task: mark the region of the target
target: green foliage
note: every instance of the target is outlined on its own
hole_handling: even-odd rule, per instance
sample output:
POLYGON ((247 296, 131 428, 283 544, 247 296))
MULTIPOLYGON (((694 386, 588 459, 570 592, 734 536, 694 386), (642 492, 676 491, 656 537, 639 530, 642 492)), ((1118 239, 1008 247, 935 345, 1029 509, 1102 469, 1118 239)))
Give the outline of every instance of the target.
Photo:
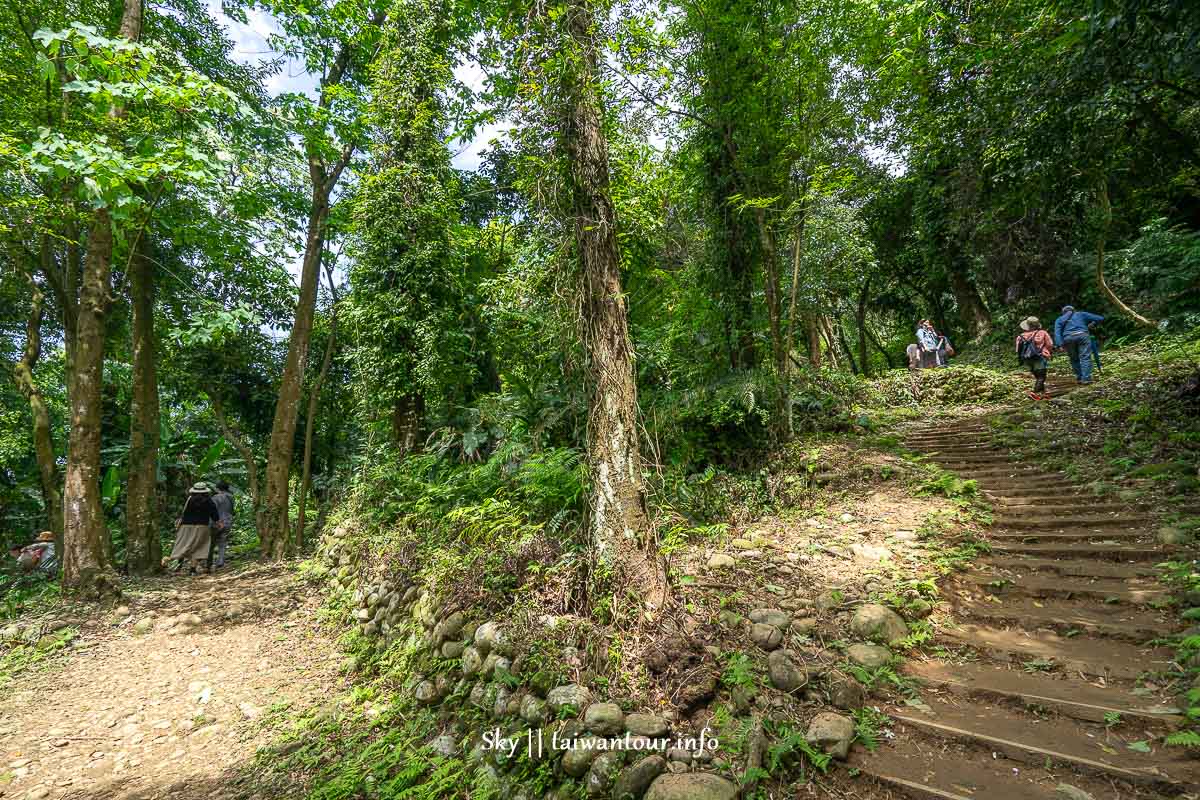
POLYGON ((1110 255, 1111 272, 1118 287, 1127 287, 1135 294, 1140 307, 1149 309, 1157 317, 1167 317, 1169 328, 1186 330, 1200 323, 1200 233, 1179 227, 1171 227, 1168 219, 1159 217, 1140 228, 1138 237, 1125 248, 1110 255))
POLYGON ((1200 731, 1192 730, 1183 730, 1174 732, 1166 736, 1164 742, 1167 746, 1182 747, 1190 749, 1200 749, 1200 731))
POLYGON ((799 769, 801 783, 808 779, 808 771, 810 767, 821 775, 828 771, 832 758, 808 743, 803 733, 786 722, 764 720, 764 729, 772 740, 768 747, 764 764, 771 775, 780 775, 784 770, 799 769))
POLYGON ((57 602, 62 595, 60 583, 46 580, 42 575, 6 571, 0 574, 0 597, 2 601, 0 619, 15 620, 23 613, 29 610, 45 607, 57 602))
POLYGON ((42 637, 35 642, 25 643, 14 643, 6 647, 0 657, 0 691, 8 692, 17 680, 26 678, 29 672, 46 667, 62 657, 64 651, 78 634, 77 629, 67 628, 42 637))
POLYGON ((891 722, 889 717, 873 708, 865 706, 853 712, 855 732, 855 740, 863 745, 869 752, 873 752, 878 748, 882 734, 882 729, 891 722))
POLYGON ((173 68, 163 63, 154 47, 105 37, 94 27, 76 22, 63 31, 40 30, 33 36, 44 50, 38 56, 41 75, 48 81, 60 76, 72 78, 60 87, 77 112, 89 119, 90 126, 74 131, 43 127, 27 153, 28 166, 38 176, 64 183, 88 206, 109 208, 116 217, 126 216, 145 202, 141 188, 163 182, 190 184, 211 182, 232 157, 214 123, 216 115, 235 115, 246 112, 233 92, 193 70, 173 68), (134 148, 110 136, 112 126, 102 122, 117 104, 135 107, 145 118, 145 126, 134 148))
POLYGON ((954 473, 941 470, 937 470, 935 475, 926 480, 919 488, 919 493, 929 495, 939 495, 950 499, 973 498, 978 496, 978 482, 971 479, 963 479, 954 473))
POLYGON ((893 665, 889 664, 873 669, 868 669, 858 665, 850 664, 844 667, 848 673, 861 683, 869 690, 873 690, 878 687, 889 686, 905 694, 911 693, 913 688, 910 680, 898 673, 893 665))
POLYGON ((737 688, 748 689, 756 689, 759 682, 759 676, 753 662, 746 654, 738 652, 725 653, 725 665, 720 678, 721 682, 726 688, 733 689, 737 688))

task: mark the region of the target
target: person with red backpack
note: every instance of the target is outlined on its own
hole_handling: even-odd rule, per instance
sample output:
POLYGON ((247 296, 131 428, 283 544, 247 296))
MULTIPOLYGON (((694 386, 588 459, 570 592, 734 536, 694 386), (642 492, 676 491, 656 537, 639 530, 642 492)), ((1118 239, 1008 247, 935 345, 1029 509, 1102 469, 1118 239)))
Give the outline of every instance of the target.
POLYGON ((1019 361, 1030 370, 1035 379, 1034 389, 1028 393, 1033 400, 1046 400, 1045 384, 1049 362, 1052 356, 1054 343, 1049 333, 1042 329, 1039 319, 1031 316, 1019 323, 1023 332, 1016 337, 1016 351, 1019 361))

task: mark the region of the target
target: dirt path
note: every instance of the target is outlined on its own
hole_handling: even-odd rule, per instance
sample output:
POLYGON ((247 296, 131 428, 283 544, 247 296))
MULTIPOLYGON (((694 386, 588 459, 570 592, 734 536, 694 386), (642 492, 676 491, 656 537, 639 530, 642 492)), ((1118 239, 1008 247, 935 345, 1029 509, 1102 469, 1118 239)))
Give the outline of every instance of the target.
POLYGON ((1170 670, 1171 649, 1146 644, 1177 629, 1173 615, 1152 605, 1165 594, 1152 568, 1172 550, 1155 543, 1153 521, 1144 510, 1095 499, 1066 477, 1014 462, 1010 454, 989 444, 986 420, 969 421, 913 433, 908 446, 930 455, 942 467, 977 481, 996 511, 989 554, 950 588, 948 598, 959 624, 940 633, 944 657, 908 663, 905 670, 923 685, 920 702, 888 709, 898 726, 896 741, 862 764, 865 771, 910 797, 944 799, 1053 800, 1176 796, 1200 788, 1200 764, 1180 751, 1165 749, 1154 737, 1179 722, 1168 685, 1153 674, 1170 670), (1087 794, 1071 794, 1061 783, 1087 794))
POLYGON ((236 787, 218 778, 254 756, 256 749, 269 739, 271 722, 321 699, 337 681, 338 651, 314 626, 317 592, 297 582, 285 567, 250 567, 211 577, 160 579, 141 584, 125 603, 131 614, 94 616, 76 621, 82 633, 66 664, 47 674, 26 675, 0 705, 0 798, 130 799, 171 798, 218 800, 240 796, 236 787))

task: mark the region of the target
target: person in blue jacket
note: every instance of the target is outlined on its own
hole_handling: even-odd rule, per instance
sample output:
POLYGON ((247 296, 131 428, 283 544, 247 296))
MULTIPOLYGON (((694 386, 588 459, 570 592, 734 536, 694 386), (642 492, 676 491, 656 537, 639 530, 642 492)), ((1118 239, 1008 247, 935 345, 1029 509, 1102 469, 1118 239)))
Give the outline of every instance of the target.
POLYGON ((1066 350, 1079 384, 1084 385, 1091 383, 1092 366, 1093 368, 1091 337, 1088 324, 1103 321, 1103 316, 1084 311, 1077 311, 1071 304, 1063 307, 1061 316, 1056 320, 1054 328, 1054 340, 1055 346, 1066 350))

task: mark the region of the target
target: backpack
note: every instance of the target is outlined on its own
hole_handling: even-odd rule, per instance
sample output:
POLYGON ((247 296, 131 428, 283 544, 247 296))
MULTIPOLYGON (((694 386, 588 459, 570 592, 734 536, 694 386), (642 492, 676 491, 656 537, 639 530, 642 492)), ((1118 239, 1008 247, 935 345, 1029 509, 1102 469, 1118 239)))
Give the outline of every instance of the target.
POLYGON ((1040 358, 1042 355, 1041 349, 1035 341, 1036 336, 1036 332, 1021 337, 1021 342, 1018 351, 1018 358, 1021 363, 1024 363, 1031 359, 1040 358))

